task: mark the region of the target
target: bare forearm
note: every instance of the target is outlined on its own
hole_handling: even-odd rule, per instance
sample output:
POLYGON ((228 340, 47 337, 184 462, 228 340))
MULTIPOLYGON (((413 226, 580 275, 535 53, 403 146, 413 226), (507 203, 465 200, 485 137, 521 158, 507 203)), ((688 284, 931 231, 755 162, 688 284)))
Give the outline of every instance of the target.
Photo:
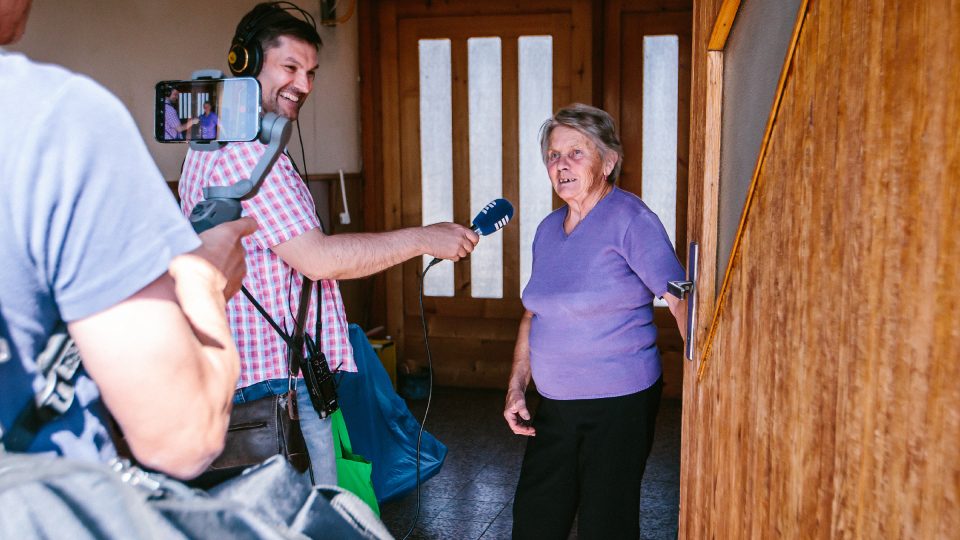
POLYGON ((239 359, 225 315, 225 303, 223 291, 227 279, 209 263, 198 256, 188 254, 175 258, 170 265, 170 273, 175 281, 175 293, 183 314, 187 319, 206 362, 197 363, 197 370, 205 386, 202 390, 209 396, 214 404, 221 404, 218 408, 222 414, 229 414, 229 405, 239 372, 239 359))
POLYGON ((225 321, 223 293, 219 289, 225 278, 218 282, 193 260, 175 258, 169 274, 165 274, 123 302, 89 317, 70 323, 69 329, 79 348, 88 372, 98 385, 105 403, 120 425, 135 456, 145 465, 178 477, 188 477, 202 471, 222 449, 233 388, 238 374, 239 360, 225 321))
POLYGON ((515 347, 510 378, 508 385, 508 392, 517 391, 523 394, 529 385, 531 378, 529 341, 529 333, 532 316, 528 311, 521 320, 518 331, 518 335, 515 347))
POLYGON ((359 278, 371 275, 421 255, 428 255, 444 259, 457 260, 471 253, 479 238, 476 233, 462 226, 450 223, 441 223, 423 227, 409 228, 379 233, 357 233, 326 236, 318 229, 314 229, 273 247, 273 251, 292 267, 312 279, 346 279, 359 278))
POLYGON ((186 348, 193 352, 185 357, 176 374, 169 374, 165 385, 175 397, 163 412, 163 417, 174 426, 161 436, 165 447, 175 450, 158 455, 155 465, 176 476, 191 477, 203 471, 221 451, 230 413, 233 393, 239 373, 239 357, 226 320, 223 288, 227 279, 206 261, 194 255, 181 255, 171 262, 170 273, 174 280, 174 293, 194 339, 186 348), (183 453, 179 450, 193 447, 193 452, 183 453))
POLYGON ((504 417, 509 427, 515 434, 527 436, 536 436, 536 430, 531 423, 532 416, 526 405, 525 393, 531 379, 529 341, 529 334, 532 315, 528 310, 520 321, 511 374, 506 394, 504 409, 504 417))
POLYGON ((668 308, 675 319, 682 338, 685 342, 687 334, 687 302, 679 299, 670 294, 666 294, 664 297, 668 304, 668 308))
POLYGON ((324 237, 322 249, 314 252, 309 268, 303 269, 311 279, 349 279, 360 278, 375 274, 418 256, 423 255, 426 251, 419 229, 410 228, 381 233, 356 233, 340 234, 324 237))

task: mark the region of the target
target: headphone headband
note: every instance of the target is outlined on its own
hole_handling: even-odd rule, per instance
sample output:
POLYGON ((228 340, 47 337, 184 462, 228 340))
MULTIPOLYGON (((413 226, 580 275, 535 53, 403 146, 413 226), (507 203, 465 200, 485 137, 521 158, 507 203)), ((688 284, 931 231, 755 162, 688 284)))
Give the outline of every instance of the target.
POLYGON ((232 73, 236 76, 257 76, 262 66, 263 52, 261 44, 256 39, 257 34, 265 28, 270 20, 289 15, 292 11, 300 13, 302 21, 310 25, 316 32, 317 27, 313 16, 291 2, 285 1, 278 1, 258 5, 244 17, 250 17, 249 21, 240 29, 236 32, 228 54, 228 64, 232 73), (259 8, 263 12, 254 17, 250 16, 259 8))

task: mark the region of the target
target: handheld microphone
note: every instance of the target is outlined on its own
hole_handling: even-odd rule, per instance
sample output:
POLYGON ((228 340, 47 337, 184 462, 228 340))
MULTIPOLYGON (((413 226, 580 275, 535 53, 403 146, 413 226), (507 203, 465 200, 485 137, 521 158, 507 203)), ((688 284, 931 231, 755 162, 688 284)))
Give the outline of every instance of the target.
MULTIPOLYGON (((503 228, 510 220, 513 217, 514 209, 511 203, 505 199, 501 198, 492 201, 483 207, 473 220, 470 227, 474 232, 481 236, 489 235, 503 228)), ((428 268, 441 261, 439 258, 434 258, 427 267, 428 268)))
POLYGON ((471 229, 481 236, 485 236, 497 231, 504 227, 510 220, 513 217, 514 211, 512 204, 505 199, 500 198, 493 201, 484 206, 474 219, 471 225, 471 229))

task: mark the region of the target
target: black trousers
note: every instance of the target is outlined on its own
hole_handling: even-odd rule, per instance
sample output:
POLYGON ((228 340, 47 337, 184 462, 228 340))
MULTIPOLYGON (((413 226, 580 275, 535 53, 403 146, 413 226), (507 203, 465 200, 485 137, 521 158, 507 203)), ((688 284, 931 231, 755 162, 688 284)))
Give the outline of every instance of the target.
POLYGON ((628 396, 582 400, 555 400, 543 398, 533 420, 537 435, 528 440, 513 508, 513 539, 566 540, 579 508, 578 535, 579 540, 602 539, 637 539, 639 535, 639 511, 642 477, 653 442, 655 418, 658 412, 662 390, 662 378, 649 388, 628 396))

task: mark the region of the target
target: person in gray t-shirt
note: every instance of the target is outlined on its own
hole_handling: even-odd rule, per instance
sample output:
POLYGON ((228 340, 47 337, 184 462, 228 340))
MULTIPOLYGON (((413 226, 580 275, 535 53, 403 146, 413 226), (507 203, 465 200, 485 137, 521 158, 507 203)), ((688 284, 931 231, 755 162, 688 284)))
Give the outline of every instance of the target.
MULTIPOLYGON (((240 362, 225 319, 225 301, 237 292, 246 270, 240 239, 257 228, 249 218, 215 227, 198 238, 180 212, 127 111, 117 99, 95 82, 56 66, 37 64, 20 54, 0 52, 0 115, 6 128, 0 132, 0 346, 0 436, 21 424, 15 420, 44 385, 35 362, 54 332, 65 325, 80 351, 83 367, 73 381, 76 397, 68 411, 45 423, 23 450, 91 461, 104 460, 116 454, 104 425, 101 403, 112 413, 139 463, 182 479, 200 474, 222 449, 240 362)), ((12 43, 22 35, 30 5, 28 0, 3 0, 0 6, 0 45, 12 43)))

